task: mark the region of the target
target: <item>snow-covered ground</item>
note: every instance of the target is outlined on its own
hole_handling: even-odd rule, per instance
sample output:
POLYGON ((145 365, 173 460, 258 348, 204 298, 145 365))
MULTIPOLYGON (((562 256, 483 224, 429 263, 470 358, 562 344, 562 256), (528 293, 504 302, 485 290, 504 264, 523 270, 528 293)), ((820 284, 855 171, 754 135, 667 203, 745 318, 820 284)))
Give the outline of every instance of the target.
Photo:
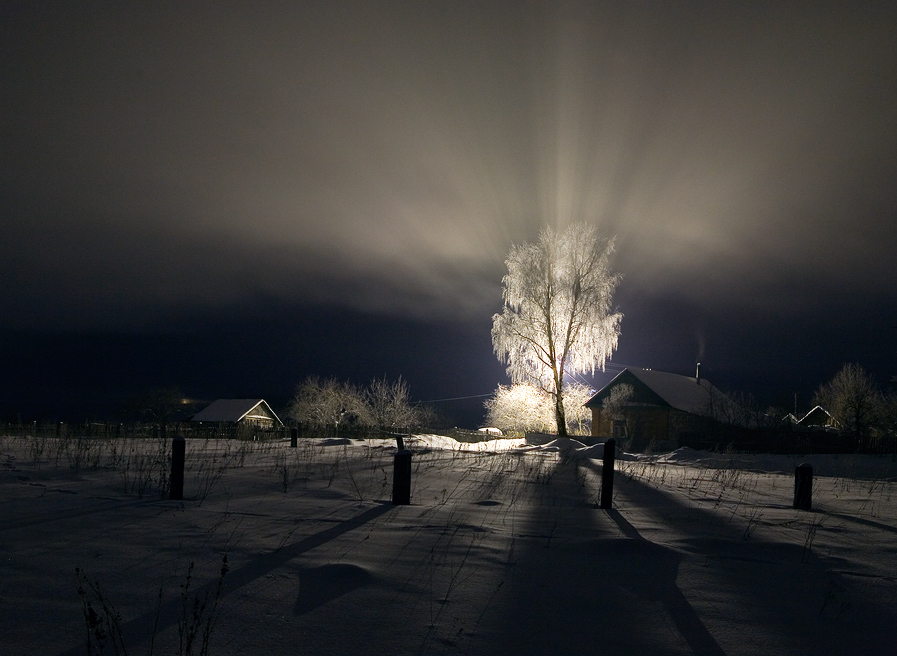
POLYGON ((613 511, 597 509, 602 447, 584 447, 571 439, 531 448, 518 439, 464 445, 444 437, 418 436, 408 442, 413 454, 412 506, 391 506, 393 442, 332 439, 273 443, 188 441, 185 502, 159 500, 158 479, 165 476, 167 444, 152 440, 62 442, 0 437, 0 558, 0 651, 4 654, 84 654, 87 632, 75 568, 86 573, 81 583, 98 614, 118 614, 128 654, 165 654, 176 653, 183 595, 190 621, 194 591, 209 602, 199 621, 202 626, 217 595, 218 620, 211 634, 211 654, 897 654, 897 462, 891 456, 730 456, 682 450, 667 454, 618 458, 613 511), (813 512, 793 510, 793 467, 803 461, 814 465, 813 512), (229 569, 216 596, 224 553, 229 569), (191 563, 190 586, 182 595, 191 563))

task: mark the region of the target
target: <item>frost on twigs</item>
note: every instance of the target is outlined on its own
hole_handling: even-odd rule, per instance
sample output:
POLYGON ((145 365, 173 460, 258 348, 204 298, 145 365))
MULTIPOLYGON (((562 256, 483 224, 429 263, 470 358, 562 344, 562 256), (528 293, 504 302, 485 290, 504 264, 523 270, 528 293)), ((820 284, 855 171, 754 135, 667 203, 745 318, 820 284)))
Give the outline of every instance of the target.
POLYGON ((617 346, 622 315, 611 311, 612 296, 621 277, 611 271, 609 260, 614 248, 614 242, 601 236, 595 227, 585 224, 572 224, 558 234, 548 227, 542 230, 538 242, 513 245, 506 261, 508 272, 503 279, 503 312, 493 316, 492 338, 495 355, 508 365, 507 371, 513 383, 527 383, 539 389, 554 407, 554 416, 558 434, 567 435, 564 400, 564 376, 602 369, 617 346))
MULTIPOLYGON (((486 423, 509 431, 533 431, 547 433, 552 432, 556 426, 555 408, 552 398, 534 385, 526 383, 508 385, 499 385, 493 396, 487 399, 484 403, 487 412, 486 423)), ((590 435, 591 411, 583 406, 591 395, 592 390, 587 386, 576 383, 565 383, 564 390, 565 416, 568 433, 575 435, 590 435)))
POLYGON ((297 422, 311 426, 333 428, 337 437, 341 428, 366 427, 384 430, 406 429, 418 427, 432 420, 428 410, 412 402, 408 383, 401 376, 393 382, 385 378, 375 379, 365 388, 358 388, 353 385, 332 378, 324 380, 311 376, 298 386, 289 410, 289 416, 297 422))

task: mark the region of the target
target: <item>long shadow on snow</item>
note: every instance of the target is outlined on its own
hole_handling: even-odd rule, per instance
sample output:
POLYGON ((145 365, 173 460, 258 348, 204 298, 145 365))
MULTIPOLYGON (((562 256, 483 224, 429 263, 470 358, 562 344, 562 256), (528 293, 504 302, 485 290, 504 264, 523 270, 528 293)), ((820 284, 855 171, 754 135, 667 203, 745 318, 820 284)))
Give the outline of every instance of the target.
POLYGON ((578 476, 575 463, 559 463, 546 487, 552 492, 534 500, 534 508, 520 534, 515 535, 507 575, 509 586, 506 606, 492 609, 484 620, 480 637, 486 644, 474 640, 469 651, 486 653, 557 654, 675 654, 722 655, 722 651, 675 583, 681 556, 675 550, 649 542, 615 510, 609 515, 626 536, 622 538, 603 510, 596 510, 578 476))
POLYGON ((323 605, 328 602, 352 591, 370 584, 374 579, 368 571, 356 565, 339 563, 312 568, 306 568, 299 571, 300 591, 293 609, 294 615, 302 615, 323 605))
MULTIPOLYGON (((388 503, 381 503, 352 518, 272 552, 261 555, 244 565, 229 572, 224 578, 221 594, 224 597, 277 569, 299 555, 318 547, 383 515, 395 506, 388 503)), ((121 627, 125 645, 132 648, 140 642, 148 642, 154 631, 159 632, 177 623, 181 607, 181 600, 177 598, 163 604, 158 614, 153 610, 125 623, 121 627)), ((343 590, 337 586, 332 589, 316 588, 312 582, 309 596, 299 598, 293 612, 301 614, 348 590, 343 590)), ((213 581, 196 589, 195 593, 200 600, 204 595, 214 596, 218 581, 213 581)), ((84 653, 84 644, 79 645, 61 653, 60 656, 76 656, 84 653)), ((347 584, 350 588, 365 584, 350 576, 347 584)), ((311 579, 316 579, 313 573, 311 579)))
POLYGON ((158 499, 142 499, 124 502, 114 501, 104 501, 96 502, 91 498, 85 506, 77 509, 68 507, 41 514, 33 514, 27 517, 17 518, 10 521, 0 523, 0 531, 14 530, 59 521, 66 521, 96 514, 118 512, 129 508, 142 507, 155 507, 159 505, 158 499))
POLYGON ((825 511, 825 514, 831 516, 866 526, 893 533, 897 533, 897 528, 882 523, 859 517, 856 517, 840 513, 825 511))
MULTIPOLYGON (((820 556, 804 535, 802 544, 766 541, 753 537, 746 539, 743 526, 726 518, 724 513, 717 513, 688 504, 680 495, 661 491, 636 479, 626 479, 617 472, 615 499, 625 500, 627 508, 635 508, 670 528, 683 553, 698 557, 716 574, 719 585, 726 588, 738 601, 717 610, 728 624, 743 626, 746 633, 754 628, 776 638, 778 649, 783 653, 852 654, 891 654, 896 636, 897 613, 883 609, 838 571, 850 566, 834 552, 820 556)), ((636 536, 639 532, 622 516, 628 512, 612 511, 608 513, 626 535, 636 536)), ((799 513, 807 518, 808 532, 824 512, 799 513)), ((698 589, 690 591, 695 594, 717 593, 698 589)))

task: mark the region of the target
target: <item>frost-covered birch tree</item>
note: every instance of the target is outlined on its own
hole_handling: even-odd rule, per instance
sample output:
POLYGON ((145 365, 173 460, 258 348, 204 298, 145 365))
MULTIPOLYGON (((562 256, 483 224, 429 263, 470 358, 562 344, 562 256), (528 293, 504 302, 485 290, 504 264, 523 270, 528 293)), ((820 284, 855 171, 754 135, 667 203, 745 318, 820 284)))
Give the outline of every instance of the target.
POLYGON ((602 368, 617 346, 622 315, 611 311, 612 296, 621 277, 611 271, 609 260, 614 248, 613 240, 602 237, 594 226, 574 223, 558 234, 549 227, 542 229, 538 242, 513 245, 506 261, 508 272, 503 279, 504 312, 493 316, 492 336, 494 351, 498 358, 508 364, 507 372, 513 383, 531 383, 547 395, 553 404, 558 435, 567 435, 564 401, 564 376, 602 368))

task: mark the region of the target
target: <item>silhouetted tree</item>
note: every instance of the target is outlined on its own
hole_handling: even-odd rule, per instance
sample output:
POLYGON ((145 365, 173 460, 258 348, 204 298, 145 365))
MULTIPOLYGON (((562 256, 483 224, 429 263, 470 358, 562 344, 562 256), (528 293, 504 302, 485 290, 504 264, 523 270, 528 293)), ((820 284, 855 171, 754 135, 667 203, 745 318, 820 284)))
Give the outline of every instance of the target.
POLYGON ((897 391, 892 386, 881 398, 880 414, 879 418, 883 429, 889 433, 893 434, 897 434, 897 391))
POLYGON ((340 425, 355 423, 366 425, 371 424, 371 415, 363 393, 350 383, 340 382, 333 378, 322 380, 315 376, 309 376, 297 387, 295 395, 288 409, 288 416, 298 422, 318 426, 334 427, 338 433, 340 425))
POLYGON ((417 427, 434 418, 435 414, 430 408, 413 405, 410 401, 410 391, 407 382, 400 377, 395 381, 390 381, 385 378, 373 380, 368 387, 360 389, 348 383, 340 382, 333 378, 323 380, 315 376, 310 376, 297 387, 295 395, 288 409, 288 416, 298 422, 318 426, 335 427, 338 433, 339 427, 351 424, 375 427, 383 429, 417 427))
POLYGON ((881 395, 871 377, 859 364, 845 364, 839 372, 828 382, 819 387, 815 394, 814 401, 829 412, 842 429, 861 437, 866 437, 878 419, 881 407, 881 395))
POLYGON ((140 420, 164 426, 169 423, 181 420, 193 412, 195 404, 187 398, 178 386, 170 386, 151 389, 133 399, 131 403, 131 410, 140 420))
POLYGON ((400 377, 395 381, 389 381, 385 378, 373 380, 363 393, 368 409, 368 417, 371 424, 380 428, 407 428, 420 426, 425 415, 421 410, 410 403, 410 390, 406 381, 400 377))

